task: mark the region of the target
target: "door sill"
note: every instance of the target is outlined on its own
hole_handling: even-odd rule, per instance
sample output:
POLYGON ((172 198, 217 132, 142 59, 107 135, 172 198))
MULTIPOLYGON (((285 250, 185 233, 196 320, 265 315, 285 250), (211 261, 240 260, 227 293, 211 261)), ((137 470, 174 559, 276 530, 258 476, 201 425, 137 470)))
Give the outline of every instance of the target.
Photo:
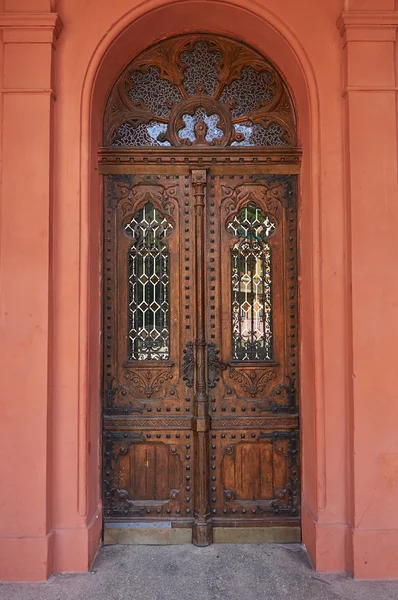
MULTIPOLYGON (((124 523, 112 523, 112 525, 106 524, 104 528, 104 545, 180 545, 192 543, 192 528, 173 528, 167 524, 159 524, 155 527, 136 526, 124 523)), ((227 544, 274 543, 301 543, 301 527, 213 527, 213 543, 227 544)))

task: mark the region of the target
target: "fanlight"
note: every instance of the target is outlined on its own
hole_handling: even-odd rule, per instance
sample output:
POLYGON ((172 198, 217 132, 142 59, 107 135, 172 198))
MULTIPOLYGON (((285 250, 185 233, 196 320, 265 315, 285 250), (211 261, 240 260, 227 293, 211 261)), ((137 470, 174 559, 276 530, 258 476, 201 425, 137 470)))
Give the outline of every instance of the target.
POLYGON ((120 147, 171 146, 178 147, 185 146, 214 147, 237 146, 296 146, 296 129, 294 108, 287 86, 273 65, 254 50, 228 38, 205 35, 185 35, 163 41, 140 54, 127 68, 116 83, 110 94, 105 114, 104 131, 104 142, 106 146, 120 147))

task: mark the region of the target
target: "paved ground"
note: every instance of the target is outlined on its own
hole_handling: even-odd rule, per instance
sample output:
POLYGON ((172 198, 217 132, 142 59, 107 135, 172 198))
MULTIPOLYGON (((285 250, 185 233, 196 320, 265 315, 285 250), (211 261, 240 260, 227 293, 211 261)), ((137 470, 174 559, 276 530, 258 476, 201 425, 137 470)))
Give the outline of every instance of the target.
POLYGON ((57 575, 44 584, 0 584, 0 600, 177 600, 301 600, 398 600, 398 582, 366 582, 354 581, 341 575, 331 576, 316 573, 310 568, 306 554, 299 545, 223 545, 219 544, 202 549, 191 546, 109 546, 101 549, 91 574, 57 575))

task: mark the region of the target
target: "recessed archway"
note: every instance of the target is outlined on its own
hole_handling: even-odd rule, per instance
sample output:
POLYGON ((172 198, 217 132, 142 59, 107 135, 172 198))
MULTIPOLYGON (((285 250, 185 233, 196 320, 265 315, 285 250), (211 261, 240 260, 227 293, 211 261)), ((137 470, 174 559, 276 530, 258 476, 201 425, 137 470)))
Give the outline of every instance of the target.
MULTIPOLYGON (((188 31, 205 31, 239 37, 269 57, 278 67, 288 82, 298 108, 299 140, 304 149, 304 155, 301 185, 301 222, 306 222, 306 237, 302 236, 300 246, 301 266, 301 308, 300 322, 302 334, 301 363, 303 367, 301 393, 302 399, 303 497, 304 501, 303 540, 314 552, 314 516, 322 505, 324 485, 322 416, 323 412, 322 380, 323 358, 320 324, 321 316, 319 257, 320 244, 318 182, 320 158, 318 152, 318 116, 317 95, 311 69, 299 43, 283 24, 272 15, 261 9, 256 13, 251 9, 221 2, 187 2, 167 4, 155 3, 150 11, 135 10, 118 23, 112 31, 98 48, 87 75, 83 99, 82 125, 83 129, 82 145, 83 155, 89 157, 89 169, 82 171, 83 206, 82 240, 90 240, 88 254, 82 256, 89 270, 82 270, 81 291, 81 319, 83 339, 89 339, 88 363, 82 358, 81 368, 88 376, 88 390, 82 385, 81 398, 86 401, 90 416, 89 438, 92 445, 98 444, 98 411, 100 355, 98 341, 98 332, 100 328, 100 295, 97 277, 101 245, 99 237, 101 219, 100 194, 101 183, 96 168, 96 147, 101 144, 102 115, 107 95, 115 78, 138 51, 164 37, 188 31), (90 311, 86 310, 90 297, 90 311)), ((88 461, 88 483, 83 472, 81 476, 80 503, 82 512, 86 510, 86 502, 92 505, 98 497, 98 454, 88 461)), ((80 440, 80 452, 83 466, 87 460, 84 428, 80 440)))

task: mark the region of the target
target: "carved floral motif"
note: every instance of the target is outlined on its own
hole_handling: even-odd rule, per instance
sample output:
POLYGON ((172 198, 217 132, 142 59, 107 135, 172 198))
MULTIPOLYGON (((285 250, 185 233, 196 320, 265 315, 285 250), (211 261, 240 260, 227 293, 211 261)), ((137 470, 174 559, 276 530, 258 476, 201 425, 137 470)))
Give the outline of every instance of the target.
POLYGON ((162 368, 161 370, 153 368, 152 369, 146 368, 143 369, 131 368, 124 370, 124 375, 127 380, 132 382, 133 385, 136 389, 139 395, 144 396, 149 399, 156 394, 160 393, 165 382, 174 378, 172 371, 173 367, 172 365, 166 368, 162 368))
POLYGON ((175 225, 173 216, 178 206, 177 191, 178 187, 176 182, 170 181, 164 185, 152 179, 144 179, 128 175, 124 176, 115 176, 110 181, 111 188, 109 192, 111 203, 114 207, 118 207, 124 220, 127 220, 131 215, 135 215, 140 208, 149 203, 156 207, 162 214, 166 215, 173 225, 175 225))
POLYGON ((253 398, 265 390, 270 382, 277 377, 276 371, 267 369, 267 370, 262 369, 246 370, 229 367, 229 377, 233 380, 237 382, 244 392, 248 393, 253 398))
POLYGON ((289 187, 290 181, 288 177, 284 176, 269 176, 264 182, 246 183, 233 187, 221 185, 222 199, 222 204, 226 211, 227 215, 233 216, 239 212, 241 208, 251 202, 255 204, 265 212, 273 215, 279 222, 281 218, 281 211, 289 206, 291 193, 289 187))

